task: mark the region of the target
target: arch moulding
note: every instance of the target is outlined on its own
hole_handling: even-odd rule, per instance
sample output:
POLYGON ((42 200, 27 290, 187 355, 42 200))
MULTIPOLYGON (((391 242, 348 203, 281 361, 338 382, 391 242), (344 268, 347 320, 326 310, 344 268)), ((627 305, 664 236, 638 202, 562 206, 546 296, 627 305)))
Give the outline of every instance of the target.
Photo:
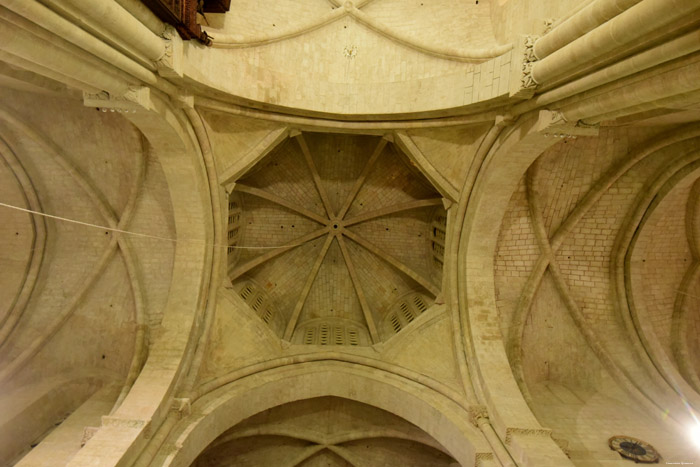
POLYGON ((463 466, 478 465, 478 459, 491 459, 493 455, 486 441, 475 427, 469 423, 469 414, 465 409, 445 396, 423 385, 385 371, 339 361, 320 361, 289 365, 259 372, 214 390, 200 398, 192 405, 190 414, 176 423, 152 464, 172 467, 189 466, 206 447, 220 435, 243 420, 271 408, 291 402, 326 396, 340 397, 369 405, 387 411, 412 423, 435 439, 463 466))
POLYGON ((72 460, 69 465, 131 465, 169 414, 175 396, 180 391, 191 368, 197 344, 201 336, 214 259, 212 250, 208 245, 214 244, 214 229, 209 179, 200 144, 186 115, 156 94, 144 92, 131 101, 109 99, 93 101, 87 96, 85 106, 100 105, 129 111, 125 116, 143 133, 151 148, 151 154, 158 158, 166 177, 173 210, 177 242, 171 281, 171 291, 164 310, 163 319, 150 347, 148 358, 130 390, 119 407, 110 415, 102 417, 102 426, 72 460))
MULTIPOLYGON (((461 224, 461 229, 454 239, 458 248, 456 275, 457 281, 467 286, 459 288, 458 306, 455 310, 459 317, 470 376, 478 402, 486 406, 494 430, 516 461, 525 465, 570 465, 570 461, 551 439, 551 430, 542 427, 530 410, 511 371, 499 325, 494 278, 494 259, 498 238, 492 232, 498 232, 510 199, 519 181, 533 162, 550 146, 556 142, 555 138, 548 138, 547 133, 561 132, 576 135, 582 130, 567 122, 556 112, 542 111, 520 117, 515 124, 500 131, 477 170, 475 186, 465 186, 458 207, 456 223, 461 224)), ((502 127, 509 122, 501 122, 502 127)))

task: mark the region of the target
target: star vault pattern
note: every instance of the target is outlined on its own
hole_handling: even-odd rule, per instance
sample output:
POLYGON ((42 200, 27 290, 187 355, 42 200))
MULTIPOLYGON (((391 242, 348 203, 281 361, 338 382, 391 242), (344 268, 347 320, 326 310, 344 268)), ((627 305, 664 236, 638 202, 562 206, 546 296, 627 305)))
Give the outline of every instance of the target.
MULTIPOLYGON (((328 178, 319 170, 317 162, 329 154, 314 154, 303 133, 293 137, 297 146, 297 159, 313 182, 310 186, 313 193, 305 199, 315 198, 321 209, 316 209, 309 203, 302 205, 303 196, 293 197, 257 187, 252 183, 261 171, 272 170, 283 171, 274 163, 258 169, 253 168, 251 177, 245 177, 235 185, 235 193, 267 201, 280 209, 313 222, 315 228, 280 245, 251 258, 242 258, 229 266, 229 277, 234 283, 257 268, 279 260, 285 254, 322 239, 320 250, 314 250, 316 256, 308 273, 288 287, 297 288, 294 303, 287 304, 284 314, 288 316, 282 337, 289 341, 298 327, 302 313, 309 300, 309 294, 319 281, 319 275, 328 261, 330 248, 337 246, 344 265, 343 274, 349 277, 354 295, 359 303, 366 328, 373 344, 381 340, 376 320, 381 313, 371 298, 376 292, 368 293, 360 278, 360 270, 357 246, 383 263, 404 281, 415 283, 420 291, 434 298, 441 292, 429 270, 420 270, 385 247, 376 244, 365 235, 350 228, 369 222, 388 218, 390 222, 402 222, 401 215, 426 218, 437 207, 442 205, 442 198, 431 188, 416 191, 405 187, 427 182, 409 179, 423 177, 414 171, 402 185, 388 177, 378 183, 377 170, 381 170, 378 163, 382 159, 385 164, 404 164, 391 153, 397 149, 386 147, 392 144, 386 139, 380 138, 368 157, 364 156, 363 166, 354 180, 347 180, 346 189, 340 189, 331 197, 328 178), (377 206, 369 206, 365 203, 358 203, 358 196, 363 189, 367 190, 384 191, 391 189, 395 199, 377 206)), ((417 245, 427 245, 428 232, 427 227, 416 235, 422 239, 417 245)), ((342 309, 344 300, 336 297, 341 303, 330 304, 331 309, 342 309)), ((250 215, 256 223, 274 221, 250 215)), ((429 246, 419 253, 429 257, 429 246)), ((244 241, 249 244, 261 239, 249 238, 244 241)), ((391 239, 390 227, 385 227, 386 231, 391 239)), ((289 170, 290 177, 295 175, 289 170)))

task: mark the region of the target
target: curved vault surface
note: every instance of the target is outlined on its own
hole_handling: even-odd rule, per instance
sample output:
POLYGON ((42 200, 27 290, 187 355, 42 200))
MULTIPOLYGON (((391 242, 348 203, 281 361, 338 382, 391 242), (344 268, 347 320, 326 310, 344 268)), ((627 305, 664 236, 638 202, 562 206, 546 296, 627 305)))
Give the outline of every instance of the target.
POLYGON ((367 345, 387 339, 405 327, 430 306, 440 292, 445 234, 445 213, 440 195, 399 149, 386 139, 370 136, 303 133, 287 139, 237 181, 229 199, 229 277, 240 297, 283 339, 300 344, 329 345, 367 345))
POLYGON ((416 466, 454 466, 459 465, 437 441, 414 425, 386 411, 364 404, 335 397, 324 397, 293 402, 272 408, 249 418, 223 433, 206 448, 193 463, 194 467, 283 465, 348 467, 355 465, 416 466))

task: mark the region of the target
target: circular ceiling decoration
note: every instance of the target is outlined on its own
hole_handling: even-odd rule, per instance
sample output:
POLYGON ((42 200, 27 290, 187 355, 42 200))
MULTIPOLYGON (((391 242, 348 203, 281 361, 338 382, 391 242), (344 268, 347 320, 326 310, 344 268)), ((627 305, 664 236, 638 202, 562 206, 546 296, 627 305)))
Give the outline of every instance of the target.
POLYGON ((333 345, 370 345, 392 336, 408 325, 432 304, 440 292, 447 217, 439 194, 398 148, 384 138, 353 135, 303 133, 286 140, 237 181, 229 199, 229 277, 240 297, 283 339, 300 344, 333 345))
POLYGON ((660 457, 657 451, 649 444, 638 439, 627 436, 614 436, 609 439, 609 445, 612 450, 614 450, 624 457, 633 460, 637 463, 657 463, 660 457))

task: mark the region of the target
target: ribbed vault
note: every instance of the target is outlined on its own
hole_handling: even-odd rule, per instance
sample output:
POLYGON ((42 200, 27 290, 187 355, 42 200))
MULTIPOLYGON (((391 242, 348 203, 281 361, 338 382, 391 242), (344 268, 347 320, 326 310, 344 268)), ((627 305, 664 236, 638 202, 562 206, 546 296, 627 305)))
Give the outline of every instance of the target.
POLYGON ((229 204, 229 276, 242 299, 284 339, 298 343, 360 345, 378 342, 396 333, 426 309, 440 292, 441 260, 435 261, 434 250, 444 243, 444 228, 431 227, 444 213, 441 196, 391 142, 378 137, 322 134, 298 134, 284 142, 236 183, 229 204))
POLYGON ((192 465, 198 467, 278 465, 283 466, 346 466, 369 465, 404 466, 447 466, 458 465, 435 440, 415 426, 397 416, 371 406, 335 397, 323 397, 285 404, 255 415, 224 433, 211 443, 192 465))

